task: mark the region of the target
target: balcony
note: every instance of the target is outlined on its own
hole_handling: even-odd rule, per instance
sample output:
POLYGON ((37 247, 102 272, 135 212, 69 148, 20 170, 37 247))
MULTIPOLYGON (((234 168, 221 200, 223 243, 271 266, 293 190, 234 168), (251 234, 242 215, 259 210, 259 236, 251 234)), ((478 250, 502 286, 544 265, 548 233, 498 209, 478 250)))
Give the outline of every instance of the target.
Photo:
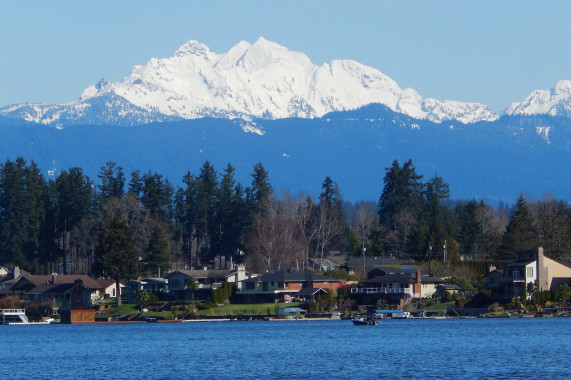
POLYGON ((402 294, 406 295, 413 296, 411 289, 403 288, 386 288, 351 288, 351 294, 402 294))

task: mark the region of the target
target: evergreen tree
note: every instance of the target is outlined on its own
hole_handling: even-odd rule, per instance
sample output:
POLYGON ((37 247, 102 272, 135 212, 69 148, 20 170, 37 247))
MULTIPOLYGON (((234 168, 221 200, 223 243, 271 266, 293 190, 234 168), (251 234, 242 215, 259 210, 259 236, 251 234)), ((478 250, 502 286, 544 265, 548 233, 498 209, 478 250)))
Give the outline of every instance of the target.
POLYGON ((534 221, 524 197, 520 195, 517 200, 514 210, 502 239, 502 243, 500 249, 500 253, 502 257, 512 257, 517 253, 537 249, 538 243, 534 226, 534 221))
POLYGON ((478 218, 478 210, 479 206, 477 201, 473 200, 459 208, 460 226, 460 232, 459 241, 461 245, 461 250, 464 254, 473 255, 478 252, 478 243, 480 240, 483 233, 483 229, 480 221, 478 218))
POLYGON ((248 189, 247 193, 247 197, 252 215, 263 213, 266 206, 272 199, 273 195, 273 189, 269 181, 269 174, 261 163, 254 164, 253 173, 251 174, 252 180, 251 188, 248 189))
POLYGON ((46 224, 48 221, 47 211, 51 208, 51 200, 49 196, 48 185, 36 164, 32 161, 25 169, 26 195, 27 218, 25 227, 27 236, 25 246, 25 252, 30 271, 34 273, 44 273, 49 260, 50 253, 49 248, 54 244, 46 242, 47 238, 53 241, 55 237, 53 231, 50 233, 46 224))
POLYGON ((146 252, 144 256, 144 262, 143 271, 152 275, 156 274, 160 277, 162 272, 169 270, 171 266, 171 255, 169 249, 167 236, 165 232, 158 223, 153 229, 146 252))
POLYGON ((199 249, 203 259, 209 260, 219 253, 215 251, 216 247, 216 243, 220 242, 222 232, 221 225, 216 223, 216 198, 218 191, 218 184, 217 173, 213 166, 207 160, 203 165, 198 180, 198 189, 196 201, 196 212, 195 221, 196 229, 195 233, 197 240, 197 252, 199 249))
POLYGON ((417 256, 423 256, 427 247, 431 246, 442 247, 452 240, 445 227, 445 217, 449 215, 446 208, 442 205, 442 201, 449 198, 449 185, 444 181, 442 177, 436 175, 424 185, 423 195, 424 197, 424 212, 418 231, 415 237, 415 246, 413 249, 417 256))
POLYGON ((102 167, 98 175, 97 175, 101 183, 97 186, 98 190, 97 198, 99 205, 112 197, 122 197, 125 192, 125 178, 123 168, 119 166, 114 162, 108 161, 104 167, 102 167))
POLYGON ((391 168, 386 168, 386 173, 384 179, 384 187, 378 203, 379 222, 387 231, 386 243, 386 250, 398 256, 414 253, 422 246, 427 237, 428 228, 419 225, 419 217, 423 211, 422 176, 416 173, 412 160, 407 161, 401 168, 399 164, 395 159, 391 168))
POLYGON ((215 250, 227 257, 238 259, 238 253, 243 247, 243 240, 247 230, 247 213, 246 204, 243 195, 243 189, 241 185, 237 185, 234 176, 234 168, 229 163, 225 169, 220 183, 217 200, 216 222, 221 228, 220 240, 215 243, 215 250))
MULTIPOLYGON (((172 216, 172 208, 174 189, 168 180, 161 175, 161 174, 148 172, 139 180, 142 181, 142 186, 140 196, 142 202, 148 212, 159 220, 166 226, 170 228, 172 216)), ((134 186, 137 188, 138 184, 134 186)))
POLYGON ((407 161, 401 169, 398 161, 394 160, 391 168, 386 168, 386 173, 383 181, 384 187, 378 204, 379 219, 382 225, 389 226, 394 223, 394 216, 400 212, 405 211, 418 215, 420 211, 422 203, 422 190, 423 186, 421 182, 422 176, 417 174, 413 165, 412 160, 407 161))
POLYGON ((92 212, 93 200, 93 186, 92 182, 83 172, 81 168, 74 167, 66 171, 62 171, 56 180, 55 184, 56 188, 56 197, 55 201, 56 207, 56 224, 57 230, 61 238, 61 247, 63 267, 63 273, 67 275, 68 248, 69 232, 79 224, 81 220, 92 212))
POLYGON ((176 219, 181 230, 182 248, 181 246, 182 253, 189 267, 194 267, 192 252, 193 244, 195 237, 195 221, 197 212, 196 205, 196 201, 198 194, 198 180, 189 171, 183 178, 183 184, 186 186, 178 189, 175 199, 176 219))
POLYGON ((337 184, 328 175, 322 184, 322 191, 319 197, 319 202, 313 224, 317 229, 315 244, 315 256, 323 259, 326 253, 333 248, 341 249, 346 242, 347 236, 349 231, 345 219, 345 214, 342 205, 342 198, 337 184))
POLYGON ((14 162, 9 160, 4 164, 0 166, 0 263, 12 263, 27 269, 30 269, 26 258, 25 245, 27 238, 26 227, 28 214, 27 216, 26 193, 25 164, 24 159, 20 157, 14 162))
POLYGON ((132 230, 129 226, 115 217, 101 232, 98 244, 95 250, 95 255, 94 272, 99 275, 112 278, 116 283, 116 302, 117 306, 121 306, 120 287, 120 282, 124 280, 128 280, 136 278, 138 271, 138 257, 135 250, 135 244, 132 230))

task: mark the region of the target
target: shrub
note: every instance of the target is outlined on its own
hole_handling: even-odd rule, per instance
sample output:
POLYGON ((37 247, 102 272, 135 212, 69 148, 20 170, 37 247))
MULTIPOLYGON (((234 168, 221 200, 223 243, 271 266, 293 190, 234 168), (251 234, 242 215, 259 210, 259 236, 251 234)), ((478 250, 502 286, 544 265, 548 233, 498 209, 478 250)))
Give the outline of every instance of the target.
POLYGON ((488 309, 491 312, 498 312, 503 311, 503 309, 498 302, 494 302, 496 303, 491 304, 488 309))
POLYGON ((21 302, 19 297, 15 296, 6 296, 2 298, 0 298, 0 309, 11 309, 20 308, 21 306, 21 302))
POLYGON ((205 302, 198 304, 198 309, 201 310, 205 310, 212 309, 216 306, 213 302, 207 301, 209 302, 205 302))

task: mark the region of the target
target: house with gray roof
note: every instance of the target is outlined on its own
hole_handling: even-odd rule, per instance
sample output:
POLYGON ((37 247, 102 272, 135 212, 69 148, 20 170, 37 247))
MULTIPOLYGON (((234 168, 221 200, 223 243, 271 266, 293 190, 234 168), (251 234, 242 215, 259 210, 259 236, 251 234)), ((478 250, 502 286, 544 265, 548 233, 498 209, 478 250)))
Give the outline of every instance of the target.
POLYGON ((246 279, 250 276, 242 265, 236 265, 233 270, 219 269, 203 269, 181 270, 176 270, 164 276, 168 281, 168 288, 171 298, 178 300, 201 299, 211 299, 213 290, 221 288, 224 283, 232 283, 236 284, 238 291, 241 286, 241 281, 246 279))
POLYGON ((241 290, 236 293, 241 297, 245 303, 260 302, 291 302, 296 298, 300 291, 306 296, 318 293, 320 288, 324 291, 329 290, 337 290, 341 284, 341 280, 326 276, 289 270, 283 270, 244 280, 242 282, 241 290), (310 291, 303 289, 312 289, 310 291))

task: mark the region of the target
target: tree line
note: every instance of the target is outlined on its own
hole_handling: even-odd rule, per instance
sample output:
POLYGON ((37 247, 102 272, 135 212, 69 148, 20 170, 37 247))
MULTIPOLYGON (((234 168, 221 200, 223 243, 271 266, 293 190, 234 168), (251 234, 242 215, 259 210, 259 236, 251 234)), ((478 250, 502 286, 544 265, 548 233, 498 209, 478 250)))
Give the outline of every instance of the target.
POLYGON ((571 207, 551 196, 535 202, 520 195, 512 208, 504 205, 494 208, 482 201, 451 201, 449 185, 437 174, 425 182, 410 160, 402 164, 395 160, 385 171, 379 202, 365 201, 354 203, 344 202, 338 185, 329 177, 324 178, 319 196, 315 199, 305 194, 292 195, 285 191, 278 196, 271 185, 268 172, 261 163, 254 165, 247 187, 236 181, 234 168, 229 163, 220 173, 207 160, 196 174, 188 172, 177 187, 159 173, 132 171, 129 180, 119 164, 109 162, 98 172, 96 183, 77 167, 62 171, 57 177, 47 179, 35 163, 20 158, 0 164, 0 265, 16 265, 35 274, 58 272, 111 275, 111 267, 126 255, 132 257, 131 264, 120 269, 133 278, 138 274, 157 275, 168 270, 244 262, 250 270, 260 272, 284 269, 315 270, 330 251, 343 251, 353 255, 390 256, 403 260, 457 262, 461 260, 490 260, 511 257, 517 252, 543 246, 548 255, 556 259, 569 256, 571 249, 571 207), (106 257, 111 250, 118 256, 106 257))

